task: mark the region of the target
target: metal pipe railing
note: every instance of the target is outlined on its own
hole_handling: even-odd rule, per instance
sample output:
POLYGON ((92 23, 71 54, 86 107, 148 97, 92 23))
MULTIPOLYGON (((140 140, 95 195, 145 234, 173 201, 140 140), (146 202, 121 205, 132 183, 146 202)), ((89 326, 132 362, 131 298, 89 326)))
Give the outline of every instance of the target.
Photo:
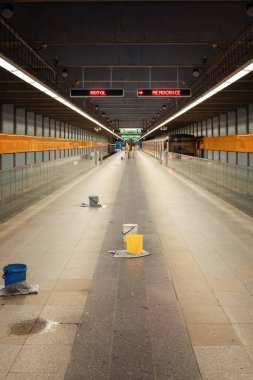
MULTIPOLYGON (((201 95, 206 92, 218 83, 225 77, 229 75, 241 66, 251 59, 253 59, 253 22, 251 22, 236 38, 232 40, 227 49, 223 51, 208 65, 206 67, 197 79, 191 84, 192 96, 191 98, 185 98, 177 99, 177 104, 172 105, 162 119, 159 120, 159 124, 190 103, 201 95)), ((158 123, 158 122, 152 126, 155 127, 158 123)))
POLYGON ((64 78, 62 76, 60 72, 46 61, 39 52, 38 52, 31 46, 0 16, 0 52, 5 56, 17 64, 26 71, 30 73, 40 81, 49 86, 50 88, 55 90, 74 104, 105 125, 105 120, 100 115, 95 112, 90 104, 86 101, 86 107, 84 107, 84 103, 82 99, 76 99, 70 98, 70 94, 71 84, 64 78))

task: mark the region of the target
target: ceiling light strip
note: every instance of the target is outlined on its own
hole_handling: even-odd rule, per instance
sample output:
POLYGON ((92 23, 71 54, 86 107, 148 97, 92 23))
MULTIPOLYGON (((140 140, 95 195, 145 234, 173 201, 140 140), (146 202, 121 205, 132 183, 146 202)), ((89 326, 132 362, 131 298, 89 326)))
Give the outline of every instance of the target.
POLYGON ((120 139, 122 138, 92 117, 73 104, 62 97, 38 81, 27 73, 25 73, 17 67, 10 63, 2 56, 0 56, 0 66, 21 79, 52 98, 71 109, 92 122, 101 127, 113 135, 120 139))
POLYGON ((252 61, 251 61, 246 64, 239 70, 233 74, 226 78, 218 85, 211 89, 206 93, 204 94, 199 98, 192 102, 181 110, 176 113, 170 117, 140 138, 140 140, 149 135, 166 124, 170 122, 198 105, 230 85, 246 75, 252 71, 253 71, 253 65, 252 61))

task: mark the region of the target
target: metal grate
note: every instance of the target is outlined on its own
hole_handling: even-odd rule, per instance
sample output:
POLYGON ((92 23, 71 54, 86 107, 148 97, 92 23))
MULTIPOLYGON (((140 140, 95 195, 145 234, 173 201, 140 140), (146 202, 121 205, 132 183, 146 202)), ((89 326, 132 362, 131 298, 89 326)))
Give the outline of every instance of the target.
MULTIPOLYGON (((73 99, 69 97, 71 85, 67 80, 63 78, 60 72, 59 72, 52 66, 37 52, 2 18, 0 16, 0 52, 8 58, 17 64, 26 71, 30 73, 39 80, 50 87, 50 88, 55 90, 80 108, 84 110, 84 102, 80 99, 73 99)), ((86 101, 85 112, 87 112, 97 120, 105 124, 104 119, 94 111, 92 106, 86 101)))
POLYGON ((183 98, 177 100, 176 104, 173 104, 166 114, 163 119, 159 119, 159 123, 165 120, 194 100, 217 84, 223 79, 248 61, 253 58, 253 22, 251 22, 229 45, 227 49, 223 51, 210 63, 196 80, 191 84, 192 96, 190 99, 183 98))

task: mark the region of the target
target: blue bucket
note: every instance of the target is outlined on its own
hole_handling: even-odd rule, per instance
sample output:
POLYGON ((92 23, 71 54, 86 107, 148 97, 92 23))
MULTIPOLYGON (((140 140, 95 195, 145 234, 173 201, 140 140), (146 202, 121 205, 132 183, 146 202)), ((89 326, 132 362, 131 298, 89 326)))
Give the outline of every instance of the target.
POLYGON ((27 266, 24 264, 9 264, 3 268, 4 273, 2 277, 3 278, 5 283, 5 287, 12 284, 26 280, 26 274, 27 266))

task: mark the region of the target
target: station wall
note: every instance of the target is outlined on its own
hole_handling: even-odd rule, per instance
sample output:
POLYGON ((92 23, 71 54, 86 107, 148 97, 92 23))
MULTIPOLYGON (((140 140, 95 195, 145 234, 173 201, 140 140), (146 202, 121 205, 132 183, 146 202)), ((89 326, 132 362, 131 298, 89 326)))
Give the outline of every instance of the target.
MULTIPOLYGON (((223 136, 240 135, 253 134, 253 104, 243 107, 239 107, 235 110, 230 111, 198 122, 195 122, 169 132, 169 134, 181 133, 192 134, 198 137, 212 137, 223 136)), ((253 167, 253 153, 248 153, 231 151, 213 150, 204 150, 204 158, 237 165, 253 167)))
MULTIPOLYGON (((2 104, 0 107, 0 134, 19 135, 49 137, 53 139, 80 140, 84 141, 105 143, 99 149, 101 155, 104 156, 108 154, 108 138, 65 122, 48 117, 48 116, 29 111, 24 108, 16 106, 12 104, 2 104)), ((10 169, 14 167, 21 167, 27 165, 73 156, 78 156, 92 153, 93 151, 98 150, 98 148, 88 147, 90 148, 51 150, 29 152, 21 152, 0 154, 0 169, 10 169)))

